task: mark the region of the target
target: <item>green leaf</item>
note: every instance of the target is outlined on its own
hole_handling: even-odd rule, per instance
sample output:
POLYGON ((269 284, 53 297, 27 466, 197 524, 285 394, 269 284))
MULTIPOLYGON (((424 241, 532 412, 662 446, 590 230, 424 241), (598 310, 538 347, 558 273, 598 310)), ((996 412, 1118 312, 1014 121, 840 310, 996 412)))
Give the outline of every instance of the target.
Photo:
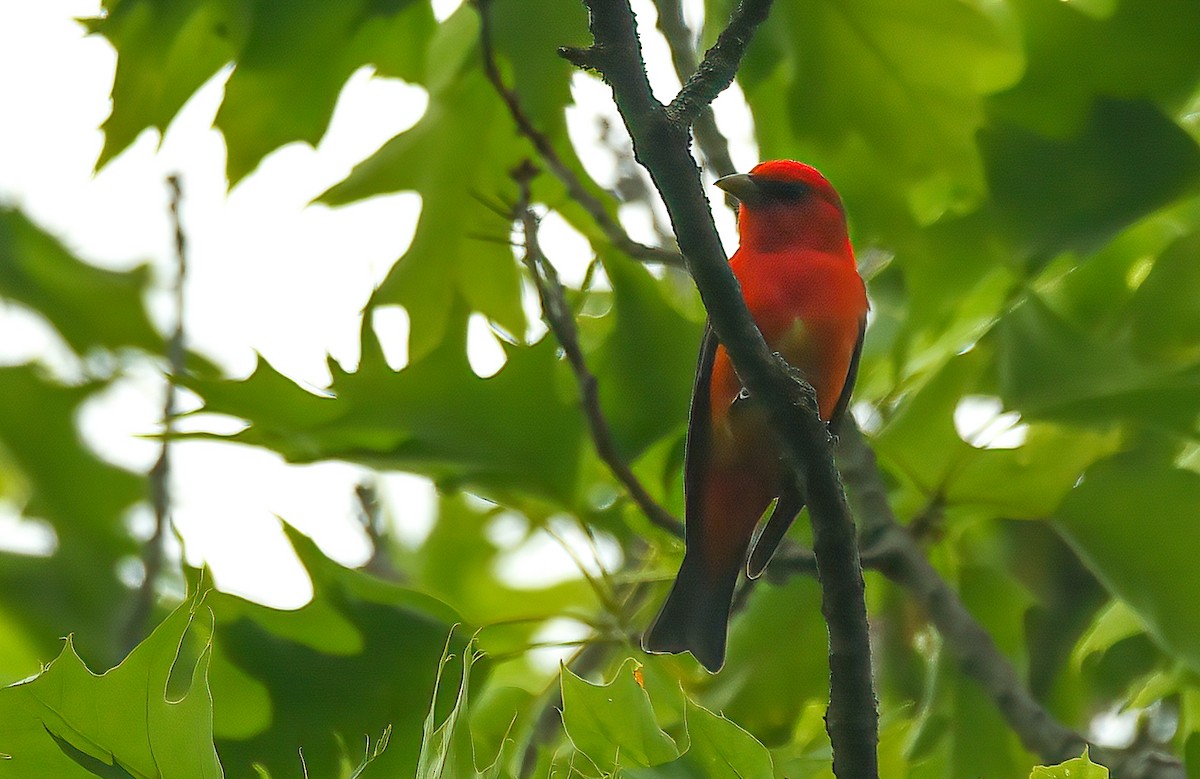
POLYGON ((322 0, 297 0, 287 3, 242 0, 253 21, 215 122, 224 135, 228 151, 227 169, 231 185, 249 173, 268 152, 297 139, 315 145, 326 131, 342 86, 359 65, 380 62, 383 73, 417 81, 424 75, 424 52, 435 25, 429 4, 418 0, 345 0, 333 4, 322 0))
MULTIPOLYGON (((434 691, 440 659, 457 616, 448 607, 430 597, 340 566, 325 557, 310 540, 285 524, 287 536, 313 582, 314 599, 299 611, 279 611, 219 592, 210 598, 218 622, 212 680, 218 750, 229 776, 255 776, 251 766, 258 763, 277 776, 295 775, 300 769, 299 746, 311 776, 336 776, 340 765, 358 761, 346 752, 359 747, 365 734, 379 734, 391 727, 387 748, 366 767, 365 775, 414 775, 421 747, 424 713, 432 704, 441 713, 452 707, 457 677, 451 674, 448 685, 434 691)), ((463 652, 466 642, 458 633, 449 642, 450 652, 463 652)), ((476 665, 476 683, 487 674, 487 665, 476 665)))
MULTIPOLYGON (((774 744, 791 737, 797 718, 811 700, 828 701, 827 629, 821 616, 819 587, 815 581, 797 576, 783 586, 760 586, 755 588, 744 610, 733 618, 730 629, 728 659, 725 667, 706 688, 699 701, 713 709, 717 709, 763 743, 774 744)), ((807 516, 803 514, 797 522, 807 522, 807 516)))
POLYGON ((246 418, 252 425, 233 439, 271 448, 296 463, 332 458, 364 463, 376 468, 396 468, 429 475, 446 485, 467 484, 490 493, 522 493, 573 506, 584 433, 582 418, 574 401, 559 396, 555 376, 561 367, 551 338, 530 347, 505 346, 509 359, 498 375, 482 380, 471 371, 466 355, 466 319, 456 316, 454 330, 438 348, 397 373, 390 369, 369 334, 358 372, 349 374, 332 364, 334 397, 318 397, 291 383, 264 361, 245 381, 189 380, 189 385, 205 398, 207 410, 246 418))
MULTIPOLYGON (((823 2, 781 5, 759 32, 738 77, 754 112, 766 157, 796 154, 786 146, 787 136, 764 143, 762 132, 779 133, 770 120, 777 117, 792 128, 795 137, 816 144, 822 155, 841 152, 855 140, 886 157, 886 189, 895 190, 898 181, 941 189, 941 209, 977 198, 983 191, 982 169, 975 143, 975 132, 984 122, 983 95, 1013 83, 1020 74, 1021 59, 1014 35, 999 13, 992 17, 975 3, 939 0, 917 4, 893 0, 827 0, 823 2)), ((709 18, 722 25, 728 14, 710 13, 709 18)))
POLYGON ((45 316, 75 351, 81 355, 94 348, 115 349, 132 345, 156 354, 163 350, 163 340, 150 323, 142 302, 142 295, 149 279, 149 269, 143 266, 129 272, 115 272, 94 267, 79 260, 59 241, 39 228, 18 211, 0 208, 0 295, 28 306, 45 316))
POLYGON ((89 29, 106 37, 119 54, 112 92, 113 110, 103 127, 105 142, 96 167, 101 167, 130 145, 144 128, 152 127, 162 132, 192 94, 219 69, 236 57, 253 25, 248 0, 170 0, 166 3, 149 0, 105 0, 103 17, 88 21, 89 29))
POLYGON ((576 69, 556 53, 562 46, 584 46, 589 43, 586 8, 582 3, 564 3, 559 0, 491 0, 489 9, 496 53, 512 65, 512 76, 506 81, 519 97, 522 107, 534 121, 540 132, 555 140, 565 141, 565 114, 562 108, 570 103, 570 80, 576 69))
POLYGON ((1049 767, 1041 766, 1034 768, 1030 775, 1030 779, 1108 779, 1109 773, 1106 767, 1091 762, 1086 750, 1081 757, 1072 759, 1058 765, 1049 767))
MULTIPOLYGON (((94 664, 114 664, 123 654, 116 624, 128 590, 116 578, 116 564, 123 556, 135 554, 138 548, 121 521, 128 508, 147 494, 143 478, 101 461, 80 439, 74 420, 80 405, 105 385, 96 383, 66 388, 46 381, 32 365, 0 368, 0 397, 21 399, 21 403, 0 403, 0 451, 20 473, 22 490, 11 496, 26 516, 40 518, 50 523, 58 542, 53 554, 47 558, 0 552, 0 607, 21 624, 46 657, 57 649, 60 637, 74 632, 82 655, 94 664)), ((24 676, 36 668, 7 670, 24 676)))
POLYGON ((769 750, 747 732, 730 720, 703 707, 688 699, 686 705, 687 731, 690 745, 685 755, 688 762, 700 768, 708 779, 750 779, 754 777, 770 777, 775 773, 769 750))
POLYGON ((5 775, 16 779, 49 777, 219 777, 223 776, 212 741, 212 706, 207 679, 211 650, 211 616, 200 599, 180 606, 117 667, 99 677, 87 669, 68 638, 60 656, 32 680, 0 690, 0 754, 5 755, 5 775))
POLYGON ((612 318, 611 329, 604 341, 587 360, 598 380, 601 405, 625 461, 635 460, 647 447, 665 435, 681 431, 685 424, 702 327, 683 316, 665 300, 661 286, 641 264, 618 256, 605 256, 604 267, 613 287, 613 310, 603 321, 612 318))
MULTIPOLYGON (((946 697, 939 708, 941 715, 949 717, 950 729, 946 736, 950 743, 948 776, 1010 776, 1034 762, 1027 757, 1018 740, 987 695, 974 680, 967 678, 956 661, 944 655, 940 682, 946 697)), ((969 564, 959 569, 957 586, 964 604, 981 622, 1003 652, 1021 664, 1024 645, 1023 623, 1031 602, 1030 596, 1004 573, 988 566, 969 564)), ((979 550, 964 551, 963 556, 970 560, 980 560, 979 550)))
POLYGON ((1029 417, 1056 420, 1100 428, 1116 421, 1136 420, 1181 431, 1193 430, 1200 403, 1200 364, 1147 363, 1121 336, 1095 337, 1062 317, 1033 294, 997 323, 1000 393, 1006 403, 1029 417))
POLYGON ((648 694, 636 680, 637 663, 631 659, 625 661, 608 684, 591 684, 563 666, 561 676, 564 727, 573 745, 599 768, 606 771, 622 765, 652 766, 668 762, 678 757, 680 752, 674 741, 658 727, 648 694))
POLYGON ((1160 254, 1143 282, 1139 285, 1131 303, 1132 345, 1138 352, 1153 360, 1172 360, 1179 362, 1200 362, 1200 296, 1191 293, 1200 288, 1200 263, 1195 262, 1200 253, 1200 232, 1194 232, 1175 241, 1160 254))
MULTIPOLYGON (((450 605, 472 624, 485 626, 478 636, 479 646, 490 654, 503 655, 523 651, 545 620, 568 613, 575 609, 595 609, 600 605, 594 590, 581 578, 564 581, 542 588, 518 587, 498 576, 496 571, 504 564, 504 551, 493 539, 496 528, 506 522, 520 521, 510 513, 500 515, 499 510, 483 511, 473 507, 463 495, 443 497, 440 503, 436 522, 422 545, 412 553, 412 560, 405 565, 413 587, 450 605)), ((520 664, 509 663, 504 666, 505 673, 516 673, 513 683, 519 683, 532 670, 520 664)))
MULTIPOLYGON (((423 725, 421 748, 415 779, 455 779, 459 777, 478 777, 482 775, 476 768, 472 738, 468 722, 470 714, 469 701, 470 669, 477 659, 473 642, 468 642, 462 651, 461 672, 455 704, 440 725, 436 721, 435 707, 431 707, 423 725)), ((456 658, 448 655, 448 647, 441 660, 442 669, 456 658)), ((439 671, 436 686, 441 687, 441 669, 439 671)))
POLYGON ((1043 262, 1066 249, 1093 251, 1129 224, 1183 195, 1200 181, 1200 150, 1194 140, 1167 116, 1148 102, 1098 98, 1081 127, 1065 137, 1044 136, 1014 124, 996 121, 979 135, 996 209, 1015 242, 1037 262, 1043 262))
POLYGON ((1150 100, 1173 114, 1193 92, 1200 70, 1200 53, 1195 45, 1194 31, 1200 24, 1200 8, 1188 0, 1165 0, 1155 5, 1155 13, 1147 13, 1134 2, 1103 1, 1044 2, 1040 0, 1014 0, 1009 3, 1020 20, 1028 63, 1024 78, 1013 89, 989 99, 989 110, 1041 134, 1062 137, 1071 133, 1085 121, 1096 96, 1150 100), (1110 13, 1090 13, 1086 6, 1116 6, 1110 13))
POLYGON ((509 199, 516 189, 508 173, 531 152, 516 134, 503 105, 477 63, 478 21, 472 10, 464 6, 442 25, 431 49, 431 58, 439 64, 441 77, 432 88, 426 113, 416 125, 387 142, 377 153, 355 167, 348 178, 321 196, 321 201, 335 206, 385 192, 416 190, 421 194, 422 208, 413 242, 372 297, 371 305, 397 304, 407 309, 411 324, 408 354, 415 360, 427 354, 445 339, 460 299, 516 336, 524 334, 526 320, 521 306, 518 268, 509 245, 511 220, 497 214, 477 198, 490 202, 509 199))
POLYGON ((1200 531, 1191 519, 1200 500, 1200 473, 1175 469, 1151 452, 1134 450, 1116 456, 1089 468, 1082 483, 1064 500, 1057 514, 1056 525, 1109 591, 1131 606, 1159 645, 1194 670, 1200 670, 1200 610, 1191 594, 1200 583, 1192 563, 1200 553, 1200 531))
POLYGON ((415 81, 425 77, 425 47, 435 27, 429 4, 415 0, 354 0, 338 3, 304 0, 286 5, 258 0, 107 0, 107 16, 90 22, 91 30, 107 37, 118 51, 118 67, 113 89, 113 112, 104 127, 106 140, 98 165, 102 166, 129 145, 147 126, 163 131, 188 98, 223 65, 236 61, 215 125, 224 133, 228 153, 227 170, 232 184, 250 172, 267 153, 286 143, 299 140, 316 145, 327 128, 337 97, 347 78, 361 65, 373 63, 381 74, 415 81))
POLYGON ((1145 627, 1136 612, 1122 600, 1113 600, 1111 604, 1096 617, 1088 631, 1080 640, 1072 653, 1072 661, 1078 668, 1092 655, 1106 652, 1121 641, 1145 633, 1145 627))

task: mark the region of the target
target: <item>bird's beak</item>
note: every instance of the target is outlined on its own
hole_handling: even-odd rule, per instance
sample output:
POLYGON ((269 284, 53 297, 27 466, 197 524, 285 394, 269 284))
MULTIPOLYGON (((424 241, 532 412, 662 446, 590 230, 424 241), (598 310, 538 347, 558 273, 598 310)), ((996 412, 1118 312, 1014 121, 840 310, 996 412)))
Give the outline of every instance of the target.
POLYGON ((748 174, 741 173, 726 176, 716 180, 715 186, 727 192, 741 202, 751 204, 761 196, 761 191, 752 176, 748 174))

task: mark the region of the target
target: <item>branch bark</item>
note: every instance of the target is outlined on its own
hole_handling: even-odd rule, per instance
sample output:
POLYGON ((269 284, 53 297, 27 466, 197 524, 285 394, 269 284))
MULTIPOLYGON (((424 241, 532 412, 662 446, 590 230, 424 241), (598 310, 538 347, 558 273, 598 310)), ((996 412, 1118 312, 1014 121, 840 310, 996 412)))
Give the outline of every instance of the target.
POLYGON ((683 266, 683 259, 677 251, 646 245, 632 239, 609 214, 604 205, 564 162, 546 135, 539 131, 520 103, 517 93, 505 85, 496 61, 491 32, 490 0, 474 0, 480 19, 480 41, 485 73, 505 105, 519 132, 530 141, 543 164, 564 186, 572 199, 584 208, 609 241, 617 248, 630 256, 643 261, 678 267, 683 266))
MULTIPOLYGON (((673 66, 681 83, 686 83, 698 69, 698 61, 691 31, 684 20, 681 0, 657 0, 658 16, 658 25, 671 51, 673 66)), ((694 137, 708 168, 719 178, 736 172, 729 150, 727 141, 718 128, 711 105, 705 104, 696 116, 693 126, 694 137)), ((725 199, 730 206, 736 208, 736 201, 728 194, 725 199)))
POLYGON ((627 0, 586 0, 594 43, 590 48, 564 50, 563 55, 576 64, 599 70, 612 89, 615 101, 632 137, 636 159, 646 168, 664 200, 681 249, 710 316, 714 331, 729 353, 744 385, 768 410, 797 478, 804 482, 813 525, 814 553, 822 589, 822 610, 828 624, 831 689, 826 722, 834 754, 834 773, 841 779, 878 776, 876 752, 878 718, 873 689, 863 582, 853 524, 834 462, 830 434, 817 415, 812 389, 769 349, 746 307, 719 240, 697 167, 689 151, 689 125, 697 110, 731 82, 751 34, 770 8, 770 0, 744 0, 726 32, 669 108, 654 98, 646 74, 634 17, 627 0))
POLYGON ((573 313, 567 301, 556 271, 542 253, 538 239, 538 220, 531 207, 530 182, 538 171, 530 162, 512 172, 520 190, 515 216, 521 221, 524 237, 524 261, 537 290, 544 320, 562 348, 580 387, 581 401, 597 453, 651 522, 679 538, 683 538, 683 525, 652 497, 621 457, 600 404, 597 379, 587 366, 579 341, 573 313))

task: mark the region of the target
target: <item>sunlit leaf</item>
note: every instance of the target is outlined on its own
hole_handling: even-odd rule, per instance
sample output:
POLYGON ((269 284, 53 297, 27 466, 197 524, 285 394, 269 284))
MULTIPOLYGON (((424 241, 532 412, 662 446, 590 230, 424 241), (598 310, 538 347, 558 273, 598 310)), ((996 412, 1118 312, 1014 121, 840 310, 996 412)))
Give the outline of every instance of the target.
POLYGON ((229 179, 235 183, 252 170, 264 155, 287 142, 304 141, 315 145, 327 128, 338 95, 347 78, 361 65, 372 64, 383 74, 417 81, 425 77, 424 49, 435 27, 429 4, 412 0, 355 0, 331 4, 313 0, 285 5, 247 0, 172 0, 163 4, 146 0, 107 0, 105 17, 88 22, 91 29, 111 40, 120 57, 113 92, 114 111, 105 125, 105 146, 98 165, 105 164, 148 126, 163 131, 190 95, 223 66, 236 60, 216 122, 226 138, 229 179))
POLYGON ((636 661, 626 660, 609 683, 600 685, 590 683, 563 667, 561 676, 564 726, 572 744, 600 769, 609 771, 614 766, 630 764, 644 766, 658 765, 675 759, 680 753, 674 741, 657 726, 649 696, 635 678, 636 661))
POLYGON ((78 656, 69 637, 59 657, 34 679, 0 690, 0 754, 4 755, 4 774, 15 779, 49 777, 141 777, 172 776, 211 779, 223 776, 212 741, 212 706, 207 677, 211 654, 211 615, 200 600, 182 605, 117 667, 97 677, 78 656))
MULTIPOLYGON (((343 567, 325 557, 310 540, 285 525, 291 543, 313 581, 314 601, 297 611, 282 612, 219 592, 209 598, 218 621, 212 679, 217 745, 228 777, 253 776, 252 764, 259 763, 280 777, 300 771, 299 747, 310 773, 333 776, 343 761, 357 762, 364 738, 391 729, 387 748, 369 765, 367 775, 412 774, 418 764, 424 714, 434 704, 440 717, 453 705, 458 677, 452 666, 438 692, 436 704, 432 703, 440 658, 457 618, 453 611, 433 598, 343 567)), ((457 632, 449 645, 457 655, 467 641, 457 632)), ((478 681, 486 677, 487 665, 476 667, 478 681)))
POLYGON ((499 374, 484 380, 473 374, 466 358, 466 318, 457 318, 455 332, 436 350, 395 373, 387 365, 373 340, 368 343, 358 372, 347 374, 334 366, 333 397, 318 397, 291 383, 263 361, 251 377, 241 382, 197 380, 191 384, 207 401, 206 409, 249 419, 251 426, 233 439, 270 447, 296 462, 335 458, 426 474, 446 484, 463 484, 498 493, 527 493, 572 506, 584 433, 582 417, 571 398, 561 396, 554 376, 561 369, 552 340, 547 339, 532 347, 505 347, 509 359, 499 374))
POLYGON ((1059 765, 1047 767, 1043 766, 1035 767, 1030 775, 1030 779, 1108 779, 1109 773, 1107 769, 1100 765, 1093 763, 1085 752, 1083 756, 1069 760, 1059 765))

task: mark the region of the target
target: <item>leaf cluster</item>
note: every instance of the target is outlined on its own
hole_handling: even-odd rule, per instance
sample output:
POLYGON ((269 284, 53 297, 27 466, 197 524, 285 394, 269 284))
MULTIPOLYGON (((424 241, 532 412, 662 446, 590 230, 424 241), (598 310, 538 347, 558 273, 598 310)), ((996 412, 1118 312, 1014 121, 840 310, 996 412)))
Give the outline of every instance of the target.
MULTIPOLYGON (((190 95, 233 63, 216 123, 228 147, 227 176, 234 186, 280 145, 321 140, 347 77, 364 65, 427 90, 427 112, 319 198, 334 207, 401 190, 421 195, 418 229, 362 313, 361 362, 351 370, 330 361, 332 385, 314 395, 262 360, 249 378, 231 381, 194 354, 185 381, 207 410, 247 421, 228 445, 266 447, 293 462, 339 460, 429 476, 439 487, 438 519, 422 542, 375 538, 394 580, 337 566, 294 529, 287 536, 315 585, 309 605, 284 613, 210 589, 202 572, 186 572, 188 596, 162 599, 153 632, 130 651, 125 619, 136 594, 118 574, 142 549, 126 518, 149 494, 148 477, 104 462, 80 438, 81 406, 166 349, 143 304, 150 272, 97 270, 13 208, 0 209, 0 301, 37 316, 60 337, 75 375, 37 363, 0 367, 0 416, 0 499, 55 539, 44 555, 0 549, 0 684, 0 772, 20 776, 352 776, 823 777, 831 774, 822 714, 829 687, 816 582, 784 574, 741 593, 725 670, 711 678, 688 657, 645 657, 636 644, 683 552, 678 539, 646 520, 595 452, 575 377, 552 337, 540 335, 515 234, 516 167, 539 156, 484 70, 478 6, 465 4, 440 21, 424 0, 271 3, 254 0, 107 0, 103 17, 86 23, 119 53, 101 166, 149 127, 163 133, 190 95), (480 313, 503 340, 505 365, 489 379, 472 372, 465 347, 469 318, 480 313), (402 305, 411 320, 408 364, 396 371, 385 360, 372 311, 402 305), (578 577, 529 583, 529 551, 549 541, 582 556, 578 577), (537 653, 569 633, 582 638, 564 667, 548 669, 537 653)), ((1200 154, 1200 6, 1189 0, 1004 0, 820 0, 776 4, 737 73, 762 159, 791 156, 817 164, 842 192, 873 303, 855 406, 883 475, 888 504, 1050 715, 1100 742, 1114 736, 1090 724, 1119 713, 1134 741, 1200 763, 1200 566, 1200 154)), ((560 217, 589 241, 589 278, 565 291, 617 450, 654 498, 677 515, 685 413, 703 313, 684 273, 627 256, 557 176, 543 173, 529 183, 538 215, 560 217)), ((882 719, 880 772, 888 777, 1105 776, 1086 756, 1049 769, 1023 746, 904 587, 873 573, 867 579, 882 719)), ((567 169, 616 220, 619 200, 583 166, 566 130, 575 72, 555 51, 589 42, 583 6, 560 0, 487 1, 499 74, 567 169)), ((697 41, 713 43, 733 8, 729 0, 708 0, 697 41)))

